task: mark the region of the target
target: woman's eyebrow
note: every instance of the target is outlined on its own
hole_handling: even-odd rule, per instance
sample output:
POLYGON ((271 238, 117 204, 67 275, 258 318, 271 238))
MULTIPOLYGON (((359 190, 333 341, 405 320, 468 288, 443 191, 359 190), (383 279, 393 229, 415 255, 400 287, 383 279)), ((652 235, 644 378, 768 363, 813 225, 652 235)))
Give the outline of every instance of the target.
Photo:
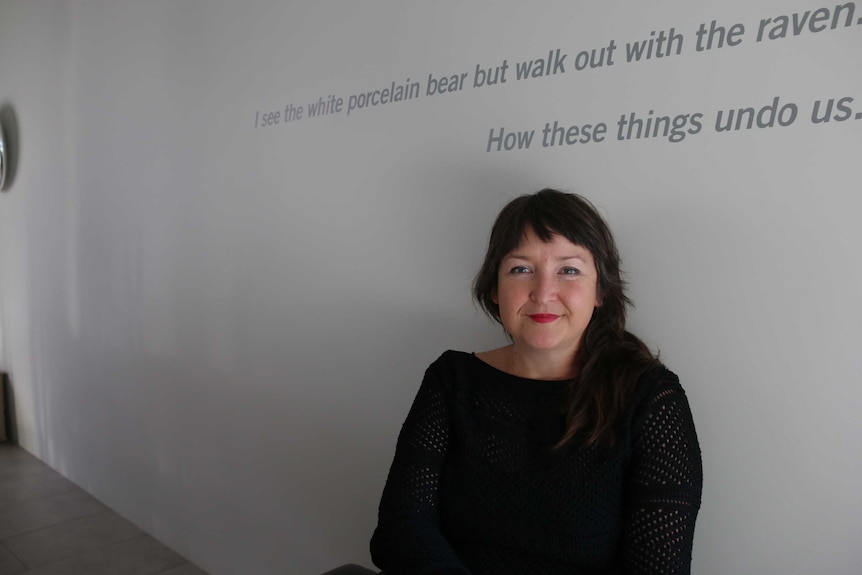
POLYGON ((587 262, 583 256, 575 254, 576 255, 562 256, 558 257, 557 260, 560 261, 575 259, 579 260, 583 262, 587 262))

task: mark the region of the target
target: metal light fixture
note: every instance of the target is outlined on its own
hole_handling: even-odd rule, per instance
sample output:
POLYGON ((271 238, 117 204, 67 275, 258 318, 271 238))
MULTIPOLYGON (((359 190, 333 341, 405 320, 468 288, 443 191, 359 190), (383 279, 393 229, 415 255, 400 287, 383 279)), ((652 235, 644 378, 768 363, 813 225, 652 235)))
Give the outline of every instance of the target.
POLYGON ((10 103, 3 103, 0 107, 0 191, 6 191, 13 185, 16 175, 16 170, 18 154, 18 139, 19 137, 17 117, 10 103))
POLYGON ((3 132, 2 124, 0 124, 0 190, 2 190, 4 186, 7 169, 6 148, 3 132))

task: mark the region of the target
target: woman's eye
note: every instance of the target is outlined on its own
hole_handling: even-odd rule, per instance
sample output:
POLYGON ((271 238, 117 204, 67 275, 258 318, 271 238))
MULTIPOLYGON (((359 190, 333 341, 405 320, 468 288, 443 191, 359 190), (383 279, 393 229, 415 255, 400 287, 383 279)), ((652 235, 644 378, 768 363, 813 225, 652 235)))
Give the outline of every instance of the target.
POLYGON ((580 274, 580 273, 579 269, 572 267, 565 267, 560 271, 564 275, 576 275, 580 274))
POLYGON ((525 266, 516 266, 512 268, 511 267, 510 273, 515 274, 520 274, 529 273, 529 268, 525 266))

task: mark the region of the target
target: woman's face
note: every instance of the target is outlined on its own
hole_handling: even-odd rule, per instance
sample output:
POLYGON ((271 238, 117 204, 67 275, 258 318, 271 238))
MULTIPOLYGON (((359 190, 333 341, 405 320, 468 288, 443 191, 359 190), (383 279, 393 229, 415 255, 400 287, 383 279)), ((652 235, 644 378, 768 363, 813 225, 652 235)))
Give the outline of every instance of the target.
POLYGON ((513 339, 515 346, 525 351, 569 352, 574 355, 595 308, 601 304, 597 288, 597 272, 593 256, 589 250, 556 234, 545 244, 530 228, 519 246, 502 259, 498 272, 497 289, 492 300, 498 305, 502 324, 513 339))

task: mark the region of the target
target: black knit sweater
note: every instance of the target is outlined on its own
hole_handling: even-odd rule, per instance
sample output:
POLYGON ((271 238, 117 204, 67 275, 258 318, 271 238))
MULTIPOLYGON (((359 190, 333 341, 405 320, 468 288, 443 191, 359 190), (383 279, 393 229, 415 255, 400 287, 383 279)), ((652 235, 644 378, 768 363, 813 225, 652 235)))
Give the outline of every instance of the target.
POLYGON ((564 406, 568 382, 528 380, 498 371, 471 354, 448 351, 430 366, 401 432, 379 509, 379 522, 370 544, 373 561, 388 575, 427 575, 684 574, 690 571, 692 542, 702 483, 701 455, 688 403, 676 376, 662 367, 643 374, 624 414, 618 422, 616 444, 609 448, 572 445, 556 451, 551 449, 565 431, 564 406))

